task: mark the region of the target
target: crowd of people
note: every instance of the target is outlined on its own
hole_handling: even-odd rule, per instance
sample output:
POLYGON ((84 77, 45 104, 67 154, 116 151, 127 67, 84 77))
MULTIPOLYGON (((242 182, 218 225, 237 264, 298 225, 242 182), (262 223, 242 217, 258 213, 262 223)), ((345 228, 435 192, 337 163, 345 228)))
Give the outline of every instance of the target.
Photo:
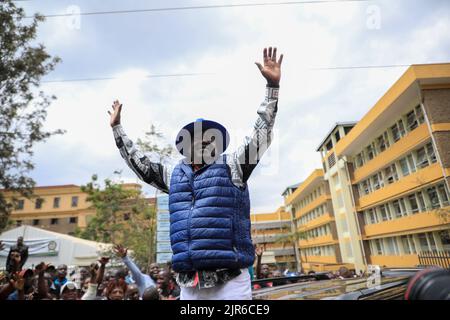
MULTIPOLYGON (((119 244, 114 247, 114 254, 123 261, 123 266, 116 268, 106 268, 111 257, 102 257, 97 261, 93 262, 89 267, 81 267, 75 272, 69 274, 67 265, 63 264, 56 266, 42 262, 32 269, 23 268, 28 256, 28 249, 23 243, 23 238, 19 238, 16 245, 11 247, 8 254, 5 271, 0 274, 0 300, 174 300, 179 298, 180 290, 175 280, 175 275, 169 263, 163 269, 156 263, 151 264, 147 273, 142 272, 128 255, 128 250, 119 244)), ((0 241, 0 250, 4 250, 4 246, 0 241)))
MULTIPOLYGON (((83 267, 69 274, 67 265, 63 264, 56 266, 42 262, 32 269, 23 268, 28 257, 28 248, 24 243, 23 238, 19 237, 16 244, 10 248, 7 258, 5 271, 0 274, 0 300, 174 300, 179 299, 180 289, 176 281, 176 275, 169 262, 162 267, 156 263, 151 263, 146 273, 138 267, 128 253, 128 249, 119 244, 113 247, 115 257, 122 262, 121 266, 113 268, 107 266, 110 261, 111 257, 102 257, 87 267, 83 267)), ((310 271, 305 274, 287 270, 281 270, 268 264, 262 264, 263 247, 255 247, 256 266, 249 268, 252 280, 258 280, 252 286, 253 290, 276 285, 276 281, 263 281, 267 279, 272 279, 305 275, 314 275, 314 271, 310 271)), ((338 271, 326 273, 329 279, 343 279, 364 276, 342 266, 338 271)), ((4 245, 0 241, 0 251, 4 249, 4 245)))

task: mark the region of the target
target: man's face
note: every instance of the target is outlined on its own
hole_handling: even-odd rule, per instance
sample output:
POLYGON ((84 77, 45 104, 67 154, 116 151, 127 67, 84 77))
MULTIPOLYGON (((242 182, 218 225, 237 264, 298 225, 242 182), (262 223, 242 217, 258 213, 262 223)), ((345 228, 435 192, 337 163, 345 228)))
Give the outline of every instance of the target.
POLYGON ((128 300, 139 300, 139 292, 137 287, 135 286, 129 286, 129 288, 127 290, 127 296, 128 300))
POLYGON ((150 266, 150 275, 153 279, 157 279, 158 275, 159 271, 160 272, 158 264, 154 263, 153 262, 150 266))
POLYGON ((268 276, 270 275, 270 270, 269 266, 265 264, 266 265, 262 265, 261 269, 261 273, 262 275, 267 277, 268 276))
POLYGON ((62 294, 61 295, 61 299, 64 300, 78 300, 78 291, 77 289, 73 289, 65 288, 62 294))
POLYGON ((158 274, 157 279, 157 284, 158 288, 165 288, 167 286, 168 274, 168 273, 164 271, 160 271, 158 274))
POLYGON ((10 258, 15 264, 19 264, 21 261, 21 256, 19 252, 15 251, 13 251, 12 253, 11 251, 10 258))
POLYGON ((64 265, 59 265, 57 269, 57 273, 59 279, 60 278, 62 279, 66 277, 67 273, 67 266, 63 264, 64 265))
POLYGON ((214 136, 210 138, 203 137, 203 139, 193 139, 191 146, 191 160, 194 164, 198 164, 211 163, 211 159, 215 159, 216 153, 215 137, 214 136))
POLYGON ((88 276, 88 270, 85 268, 81 268, 80 271, 80 278, 83 280, 87 278, 88 276))
POLYGON ((115 287, 111 292, 109 295, 109 299, 112 300, 123 300, 124 298, 124 293, 123 289, 119 287, 115 287))

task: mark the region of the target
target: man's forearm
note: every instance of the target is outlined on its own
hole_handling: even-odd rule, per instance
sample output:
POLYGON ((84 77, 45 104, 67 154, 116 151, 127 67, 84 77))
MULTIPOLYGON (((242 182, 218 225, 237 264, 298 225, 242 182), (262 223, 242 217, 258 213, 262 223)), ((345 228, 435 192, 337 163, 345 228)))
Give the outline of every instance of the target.
POLYGON ((278 96, 279 88, 266 86, 265 91, 265 98, 259 107, 257 111, 258 116, 253 128, 252 135, 245 137, 244 143, 243 143, 232 156, 231 171, 234 184, 245 184, 266 150, 270 146, 272 138, 272 132, 277 111, 278 105, 278 96))
POLYGON ((137 176, 143 181, 164 192, 168 193, 168 184, 166 180, 166 175, 164 166, 162 164, 153 162, 139 150, 138 150, 133 142, 126 135, 121 125, 117 125, 113 127, 113 132, 116 144, 122 157, 130 168, 134 171, 137 176))

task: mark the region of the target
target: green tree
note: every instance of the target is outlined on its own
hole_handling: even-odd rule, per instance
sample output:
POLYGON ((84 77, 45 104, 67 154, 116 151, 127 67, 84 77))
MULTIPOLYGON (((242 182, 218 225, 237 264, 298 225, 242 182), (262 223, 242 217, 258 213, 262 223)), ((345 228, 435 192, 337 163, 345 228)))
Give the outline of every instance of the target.
POLYGON ((110 179, 105 179, 103 189, 99 184, 97 175, 93 175, 91 181, 85 185, 80 189, 87 194, 87 199, 91 204, 91 208, 95 210, 95 215, 90 218, 85 229, 77 229, 76 235, 82 238, 107 243, 121 244, 130 249, 136 262, 141 265, 146 265, 149 256, 151 241, 148 239, 152 236, 149 231, 154 214, 155 208, 149 204, 148 199, 145 199, 140 190, 132 189, 124 189, 121 182, 116 182, 110 179))
MULTIPOLYGON (((137 144, 143 153, 151 153, 157 157, 156 161, 163 164, 167 164, 175 152, 175 150, 172 145, 165 140, 163 133, 159 132, 153 124, 150 125, 150 130, 145 133, 144 139, 138 139, 137 144)), ((149 229, 149 254, 148 265, 154 261, 156 261, 155 257, 156 239, 155 237, 156 233, 156 210, 151 218, 152 222, 149 229)), ((155 189, 155 199, 159 191, 155 189)))
MULTIPOLYGON (((47 108, 55 97, 46 95, 43 91, 38 90, 42 77, 52 71, 60 59, 49 55, 42 44, 33 44, 36 36, 38 24, 44 20, 43 16, 37 14, 25 23, 25 13, 23 9, 18 7, 10 0, 2 0, 0 8, 0 104, 1 108, 0 117, 0 188, 10 190, 30 199, 35 182, 29 175, 34 167, 32 159, 34 144, 47 140, 51 135, 63 133, 62 129, 50 132, 44 130, 43 125, 47 115, 47 108)), ((12 201, 7 201, 4 194, 0 193, 0 232, 7 226, 10 213, 18 199, 13 198, 12 201)))
POLYGON ((297 267, 297 271, 302 271, 301 260, 301 256, 300 249, 298 246, 298 242, 303 239, 306 239, 306 233, 303 231, 293 230, 291 226, 286 225, 281 228, 284 232, 276 237, 275 243, 280 243, 283 245, 283 249, 287 245, 291 246, 294 250, 297 267))

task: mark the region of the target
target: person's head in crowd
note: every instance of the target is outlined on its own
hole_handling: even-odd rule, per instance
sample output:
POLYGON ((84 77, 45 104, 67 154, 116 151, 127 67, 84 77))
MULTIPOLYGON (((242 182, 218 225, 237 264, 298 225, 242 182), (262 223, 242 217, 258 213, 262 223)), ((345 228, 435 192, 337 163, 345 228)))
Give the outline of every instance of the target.
POLYGON ((161 270, 158 274, 157 279, 157 286, 159 290, 165 291, 168 289, 170 278, 171 276, 169 272, 165 270, 161 270))
POLYGON ((20 271, 20 276, 23 277, 24 281, 24 290, 25 294, 28 294, 34 291, 35 280, 34 273, 32 269, 27 269, 20 271))
POLYGON ((271 273, 270 268, 267 264, 265 264, 261 266, 261 273, 262 277, 266 278, 270 278, 271 277, 271 273))
POLYGON ((339 270, 339 276, 343 278, 352 278, 353 276, 349 270, 348 268, 344 267, 340 267, 339 270))
POLYGON ((310 270, 308 273, 308 275, 314 275, 315 273, 315 271, 314 270, 310 270))
POLYGON ((58 280, 62 281, 62 280, 66 279, 67 273, 67 265, 63 264, 62 264, 57 267, 57 276, 58 280))
MULTIPOLYGON (((21 254, 19 250, 14 248, 12 249, 11 249, 9 257, 10 257, 10 263, 15 266, 20 266, 21 260, 21 254)), ((15 270, 18 271, 20 270, 15 270)))
POLYGON ((125 281, 122 279, 118 279, 120 280, 111 280, 108 285, 105 292, 105 296, 106 296, 108 300, 124 300, 127 289, 127 285, 125 281))
POLYGON ((24 245, 24 240, 22 236, 21 236, 17 238, 17 246, 21 247, 22 246, 24 245))
POLYGON ((272 277, 274 278, 278 278, 282 277, 282 274, 280 270, 274 270, 272 273, 272 277))
POLYGON ((51 276, 52 280, 56 278, 57 274, 57 271, 55 267, 56 266, 50 265, 49 264, 46 270, 47 273, 51 276))
POLYGON ((79 288, 76 283, 71 281, 67 281, 62 287, 61 285, 60 294, 60 299, 63 300, 79 300, 79 288))
POLYGON ((128 269, 124 268, 119 268, 115 273, 114 277, 117 281, 118 280, 120 279, 125 280, 128 274, 128 269))
POLYGON ((85 267, 81 267, 79 271, 80 277, 80 282, 83 283, 89 276, 89 270, 85 267))
POLYGON ((154 286, 152 286, 145 289, 142 296, 142 300, 159 300, 160 298, 159 292, 157 288, 154 286))
POLYGON ((151 278, 155 281, 157 281, 158 277, 158 275, 160 271, 159 267, 157 263, 151 263, 149 269, 149 274, 151 278))
POLYGON ((139 291, 137 285, 133 284, 129 284, 127 288, 126 295, 126 300, 139 300, 140 296, 139 295, 139 291))

